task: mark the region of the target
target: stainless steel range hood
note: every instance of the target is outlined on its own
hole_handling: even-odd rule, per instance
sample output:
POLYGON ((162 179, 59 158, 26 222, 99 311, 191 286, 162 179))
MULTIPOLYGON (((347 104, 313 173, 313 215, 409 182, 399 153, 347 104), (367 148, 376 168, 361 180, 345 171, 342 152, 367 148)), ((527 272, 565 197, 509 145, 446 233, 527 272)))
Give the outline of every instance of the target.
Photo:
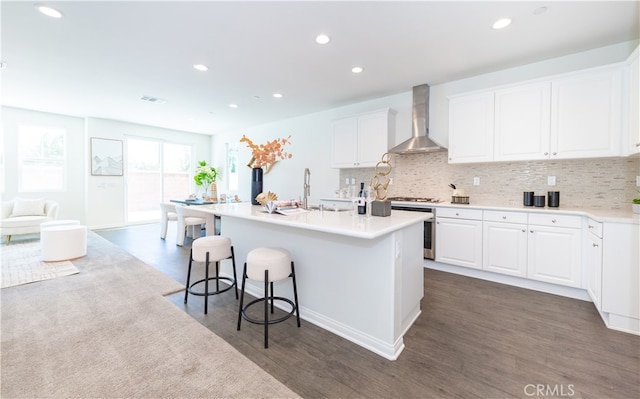
POLYGON ((424 84, 413 87, 412 120, 412 138, 405 141, 389 150, 389 152, 399 154, 410 154, 434 152, 446 150, 428 138, 429 114, 429 94, 430 90, 429 85, 424 84))

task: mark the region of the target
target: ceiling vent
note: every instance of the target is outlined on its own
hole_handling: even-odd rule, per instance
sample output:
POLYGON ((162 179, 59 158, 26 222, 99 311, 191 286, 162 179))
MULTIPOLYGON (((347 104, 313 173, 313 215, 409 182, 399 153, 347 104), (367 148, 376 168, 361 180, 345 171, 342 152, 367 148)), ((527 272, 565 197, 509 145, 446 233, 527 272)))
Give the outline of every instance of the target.
POLYGON ((162 104, 167 102, 167 100, 162 99, 154 97, 148 96, 143 96, 139 98, 142 101, 159 104, 162 104))

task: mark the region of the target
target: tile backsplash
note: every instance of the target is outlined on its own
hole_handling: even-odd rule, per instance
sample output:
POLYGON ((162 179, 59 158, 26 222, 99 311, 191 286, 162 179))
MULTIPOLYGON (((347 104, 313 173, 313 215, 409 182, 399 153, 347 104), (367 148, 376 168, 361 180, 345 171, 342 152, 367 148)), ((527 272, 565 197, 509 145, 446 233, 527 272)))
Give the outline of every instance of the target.
MULTIPOLYGON (((450 182, 466 192, 472 204, 503 206, 522 206, 523 191, 534 191, 536 195, 546 195, 548 191, 560 191, 560 207, 594 209, 630 209, 632 199, 640 197, 636 185, 636 176, 640 175, 640 157, 625 157, 585 159, 530 161, 483 163, 471 164, 447 164, 447 151, 433 153, 392 156, 393 169, 389 176, 393 179, 393 184, 389 186, 388 196, 437 197, 444 201, 450 201, 451 193, 450 182), (547 186, 547 176, 556 176, 556 186, 547 186), (479 177, 480 186, 473 186, 473 177, 479 177)), ((340 169, 340 187, 344 187, 345 177, 355 177, 359 188, 360 181, 368 184, 375 173, 374 168, 340 169)))

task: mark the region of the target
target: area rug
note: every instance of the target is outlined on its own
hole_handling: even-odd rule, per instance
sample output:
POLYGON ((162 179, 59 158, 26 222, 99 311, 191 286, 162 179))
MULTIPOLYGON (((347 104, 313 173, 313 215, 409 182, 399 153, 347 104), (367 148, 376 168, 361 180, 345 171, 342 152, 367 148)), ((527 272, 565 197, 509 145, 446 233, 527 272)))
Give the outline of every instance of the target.
POLYGON ((41 246, 39 241, 29 241, 0 246, 1 270, 0 288, 4 288, 71 275, 78 273, 78 269, 70 261, 50 262, 43 262, 41 259, 41 246))
POLYGON ((182 290, 182 285, 90 231, 88 238, 88 255, 73 261, 80 273, 74 276, 18 286, 2 290, 0 344, 0 398, 293 398, 297 395, 222 339, 175 306, 161 295, 182 290))

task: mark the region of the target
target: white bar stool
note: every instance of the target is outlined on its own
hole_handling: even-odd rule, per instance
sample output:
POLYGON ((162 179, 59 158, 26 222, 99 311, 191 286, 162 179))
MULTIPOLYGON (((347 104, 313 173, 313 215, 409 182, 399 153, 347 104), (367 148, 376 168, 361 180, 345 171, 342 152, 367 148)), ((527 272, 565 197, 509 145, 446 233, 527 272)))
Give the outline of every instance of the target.
POLYGON ((239 331, 241 327, 241 321, 243 318, 251 323, 264 325, 264 347, 268 349, 268 325, 278 323, 288 319, 296 312, 297 325, 299 329, 300 321, 298 300, 296 280, 294 266, 290 253, 286 250, 281 248, 257 248, 249 252, 247 259, 244 265, 237 329, 239 331), (246 280, 248 278, 251 280, 264 282, 264 297, 256 299, 243 306, 246 280), (283 297, 274 296, 273 282, 283 280, 290 277, 292 278, 294 297, 294 301, 283 297), (292 307, 289 313, 282 317, 275 319, 269 320, 269 301, 272 315, 274 312, 274 300, 286 302, 292 307), (249 307, 263 301, 264 303, 264 319, 256 319, 249 317, 246 313, 249 307))
POLYGON ((188 295, 204 296, 204 314, 207 314, 208 308, 208 296, 215 295, 225 292, 235 287, 236 300, 238 297, 237 280, 234 251, 229 238, 221 236, 207 236, 193 240, 190 256, 186 282, 184 303, 186 304, 188 299, 188 295), (205 263, 205 278, 190 284, 190 280, 193 261, 205 263), (233 278, 227 277, 221 277, 219 274, 219 262, 226 259, 232 259, 233 278), (209 277, 209 268, 210 262, 215 262, 215 277, 209 277), (220 290, 219 280, 224 280, 230 283, 229 287, 220 290), (216 291, 209 291, 209 281, 215 280, 216 284, 216 291), (204 282, 204 291, 199 291, 193 290, 195 286, 204 282))

